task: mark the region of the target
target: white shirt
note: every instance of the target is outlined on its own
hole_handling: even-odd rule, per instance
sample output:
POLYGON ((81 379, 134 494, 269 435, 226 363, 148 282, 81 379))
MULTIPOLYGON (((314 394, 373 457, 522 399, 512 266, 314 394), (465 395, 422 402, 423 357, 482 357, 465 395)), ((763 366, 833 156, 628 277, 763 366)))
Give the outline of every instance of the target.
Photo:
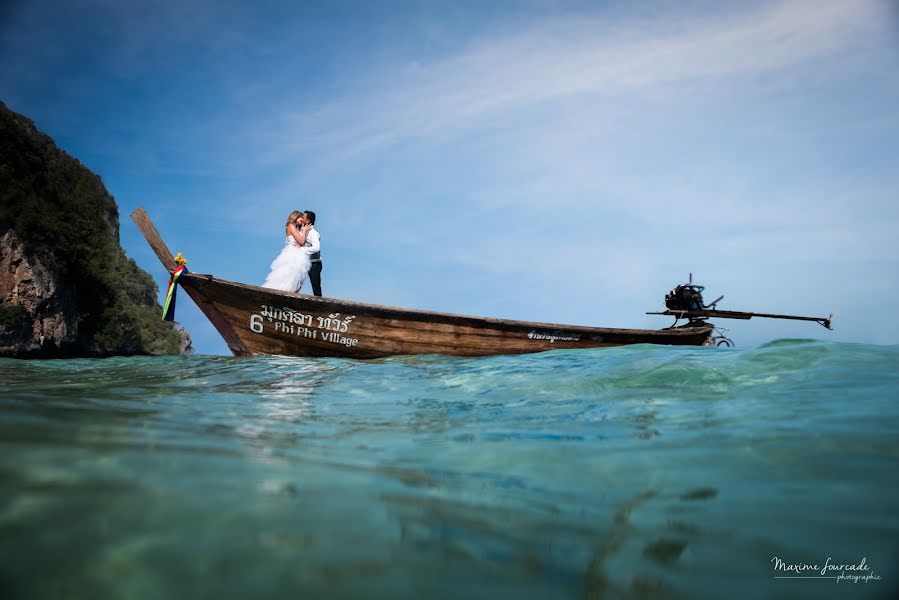
POLYGON ((309 229, 306 235, 306 240, 304 245, 302 248, 307 254, 312 255, 320 251, 320 235, 314 227, 309 229))

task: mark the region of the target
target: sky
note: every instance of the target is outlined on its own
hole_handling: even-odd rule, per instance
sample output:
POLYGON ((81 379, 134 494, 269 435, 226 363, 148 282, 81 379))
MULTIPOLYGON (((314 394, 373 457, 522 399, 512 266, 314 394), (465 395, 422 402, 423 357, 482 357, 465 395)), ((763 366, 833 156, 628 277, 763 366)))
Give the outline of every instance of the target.
MULTIPOLYGON (((164 288, 168 276, 127 215, 143 205, 173 252, 183 252, 192 271, 259 285, 284 242, 283 222, 292 210, 315 210, 322 241, 324 294, 341 299, 483 316, 608 327, 662 328, 672 319, 643 313, 664 308, 664 294, 691 274, 724 309, 836 317, 832 333, 813 323, 768 320, 718 321, 740 347, 786 337, 883 344, 899 344, 899 3, 891 0, 701 1, 424 1, 238 2, 232 1, 0 0, 0 98, 100 176, 120 207, 122 246, 164 288)), ((181 295, 176 318, 190 331, 199 354, 227 354, 227 347, 186 295, 181 295)))

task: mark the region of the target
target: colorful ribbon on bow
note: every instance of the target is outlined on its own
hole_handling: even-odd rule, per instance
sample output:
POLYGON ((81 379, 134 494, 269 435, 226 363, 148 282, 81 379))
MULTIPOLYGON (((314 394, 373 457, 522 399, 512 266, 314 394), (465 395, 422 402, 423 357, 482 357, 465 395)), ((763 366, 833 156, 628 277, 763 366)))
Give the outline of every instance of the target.
POLYGON ((186 272, 187 268, 184 264, 180 264, 171 274, 166 295, 165 303, 163 309, 163 321, 174 321, 174 317, 176 301, 177 283, 178 279, 182 273, 186 272))

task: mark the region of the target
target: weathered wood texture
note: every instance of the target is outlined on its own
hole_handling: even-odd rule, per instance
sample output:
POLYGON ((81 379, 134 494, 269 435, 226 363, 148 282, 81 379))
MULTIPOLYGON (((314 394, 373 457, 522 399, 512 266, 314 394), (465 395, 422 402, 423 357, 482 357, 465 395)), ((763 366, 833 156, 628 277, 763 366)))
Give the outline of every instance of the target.
MULTIPOLYGON (((382 306, 273 290, 217 279, 210 275, 188 273, 180 276, 179 283, 221 335, 235 355, 274 354, 323 357, 373 358, 400 355, 433 354, 472 356, 531 353, 557 349, 589 348, 644 343, 675 345, 701 345, 707 342, 712 331, 711 325, 659 330, 600 328, 494 319, 382 306)), ((176 266, 171 253, 144 210, 140 207, 130 215, 166 269, 172 271, 176 266)))
MULTIPOLYGON (((240 338, 234 331, 229 320, 215 308, 209 298, 200 293, 195 289, 182 286, 201 311, 210 321, 226 342, 234 355, 248 355, 249 351, 244 346, 240 338)), ((173 256, 144 209, 140 207, 131 213, 131 217, 159 259, 169 272, 173 271, 177 266, 173 256)))
POLYGON ((168 271, 172 271, 177 267, 173 256, 144 209, 140 207, 131 213, 131 217, 159 259, 168 271))
POLYGON ((556 349, 587 348, 644 343, 676 345, 702 345, 709 339, 712 328, 708 326, 662 330, 599 328, 483 318, 389 307, 276 291, 218 279, 208 275, 188 274, 181 277, 182 286, 208 299, 228 323, 247 353, 364 358, 422 354, 446 354, 462 356, 477 356, 530 353, 556 349))

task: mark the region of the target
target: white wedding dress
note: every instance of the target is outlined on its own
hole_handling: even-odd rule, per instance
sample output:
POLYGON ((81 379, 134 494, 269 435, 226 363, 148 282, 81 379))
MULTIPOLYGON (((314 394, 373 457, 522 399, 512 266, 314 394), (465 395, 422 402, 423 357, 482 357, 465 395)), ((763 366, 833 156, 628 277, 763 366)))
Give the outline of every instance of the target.
POLYGON ((306 279, 311 266, 310 257, 297 243, 291 236, 287 236, 284 248, 271 264, 269 273, 261 287, 292 292, 298 292, 306 279))

